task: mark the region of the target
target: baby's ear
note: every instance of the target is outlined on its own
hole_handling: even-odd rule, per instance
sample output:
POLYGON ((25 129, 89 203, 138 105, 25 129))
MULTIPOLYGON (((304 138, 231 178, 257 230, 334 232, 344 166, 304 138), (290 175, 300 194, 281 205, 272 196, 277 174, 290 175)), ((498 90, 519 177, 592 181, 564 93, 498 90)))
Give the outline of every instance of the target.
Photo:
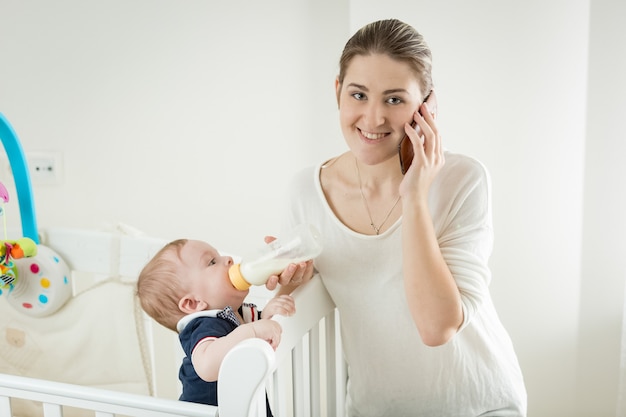
POLYGON ((205 301, 197 299, 190 294, 187 294, 181 298, 178 305, 180 310, 185 314, 189 314, 200 311, 204 311, 208 308, 208 304, 205 301))

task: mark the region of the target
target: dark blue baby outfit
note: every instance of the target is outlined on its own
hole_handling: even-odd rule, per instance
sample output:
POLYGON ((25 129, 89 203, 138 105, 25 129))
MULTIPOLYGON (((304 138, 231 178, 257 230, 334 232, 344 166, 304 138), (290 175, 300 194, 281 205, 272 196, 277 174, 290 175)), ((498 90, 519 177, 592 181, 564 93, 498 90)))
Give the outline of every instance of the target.
MULTIPOLYGON (((182 384, 182 393, 178 400, 213 405, 218 405, 217 398, 217 392, 218 386, 217 381, 209 382, 202 380, 194 370, 191 360, 192 351, 199 342, 207 338, 217 338, 225 336, 237 328, 240 324, 231 307, 227 307, 223 310, 210 310, 192 314, 184 318, 178 323, 179 339, 185 354, 179 373, 179 378, 182 384)), ((254 304, 245 303, 239 308, 239 312, 246 322, 260 320, 260 313, 254 304)), ((269 401, 266 400, 267 416, 272 417, 269 401)))

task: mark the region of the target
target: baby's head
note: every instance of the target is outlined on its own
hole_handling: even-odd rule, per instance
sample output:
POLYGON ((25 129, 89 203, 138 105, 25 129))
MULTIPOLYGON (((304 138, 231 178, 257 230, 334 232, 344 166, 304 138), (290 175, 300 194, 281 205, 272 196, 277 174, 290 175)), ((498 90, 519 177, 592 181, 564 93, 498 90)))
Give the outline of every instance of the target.
POLYGON ((168 243, 149 261, 140 273, 137 284, 137 294, 144 311, 162 325, 174 331, 179 320, 186 315, 202 310, 219 309, 229 306, 238 309, 249 292, 236 290, 229 281, 228 270, 233 263, 231 256, 223 256, 208 243, 196 240, 179 239, 168 243))

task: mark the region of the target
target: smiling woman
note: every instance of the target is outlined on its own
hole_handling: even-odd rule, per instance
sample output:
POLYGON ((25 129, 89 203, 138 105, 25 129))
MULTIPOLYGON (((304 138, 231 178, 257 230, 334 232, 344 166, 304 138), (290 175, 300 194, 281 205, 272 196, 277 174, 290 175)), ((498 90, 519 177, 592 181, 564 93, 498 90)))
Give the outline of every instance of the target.
POLYGON ((490 178, 483 164, 472 158, 444 150, 434 113, 431 73, 431 54, 421 35, 411 26, 394 18, 370 23, 358 30, 345 45, 335 85, 341 128, 349 150, 324 163, 302 170, 295 178, 289 193, 288 223, 312 222, 320 229, 325 249, 313 263, 339 311, 345 357, 348 367, 347 416, 421 416, 446 415, 526 417, 526 389, 510 337, 498 317, 488 288, 491 276, 488 264, 492 243, 490 178), (414 153, 412 165, 402 173, 397 154, 400 143, 407 136, 414 153), (373 313, 363 318, 363 303, 373 313), (425 101, 430 94, 433 101, 425 101))

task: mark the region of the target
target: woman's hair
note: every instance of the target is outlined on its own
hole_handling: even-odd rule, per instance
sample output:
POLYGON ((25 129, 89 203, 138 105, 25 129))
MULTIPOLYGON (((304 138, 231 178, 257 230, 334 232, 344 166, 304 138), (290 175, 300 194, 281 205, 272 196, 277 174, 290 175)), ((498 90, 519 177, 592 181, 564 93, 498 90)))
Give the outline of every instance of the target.
POLYGON ((140 273, 138 278, 136 292, 143 310, 151 317, 163 326, 175 331, 177 323, 185 314, 179 308, 178 303, 183 294, 183 287, 179 276, 178 265, 175 261, 175 257, 179 258, 182 247, 187 243, 187 239, 179 239, 166 244, 145 266, 140 273))
POLYGON ((397 19, 388 19, 369 23, 357 31, 348 41, 345 46, 340 59, 340 69, 338 79, 339 83, 343 85, 344 78, 348 67, 354 57, 375 54, 383 54, 395 60, 407 63, 413 70, 420 83, 421 92, 426 96, 433 89, 431 72, 432 66, 432 57, 431 52, 423 38, 413 27, 397 19))

